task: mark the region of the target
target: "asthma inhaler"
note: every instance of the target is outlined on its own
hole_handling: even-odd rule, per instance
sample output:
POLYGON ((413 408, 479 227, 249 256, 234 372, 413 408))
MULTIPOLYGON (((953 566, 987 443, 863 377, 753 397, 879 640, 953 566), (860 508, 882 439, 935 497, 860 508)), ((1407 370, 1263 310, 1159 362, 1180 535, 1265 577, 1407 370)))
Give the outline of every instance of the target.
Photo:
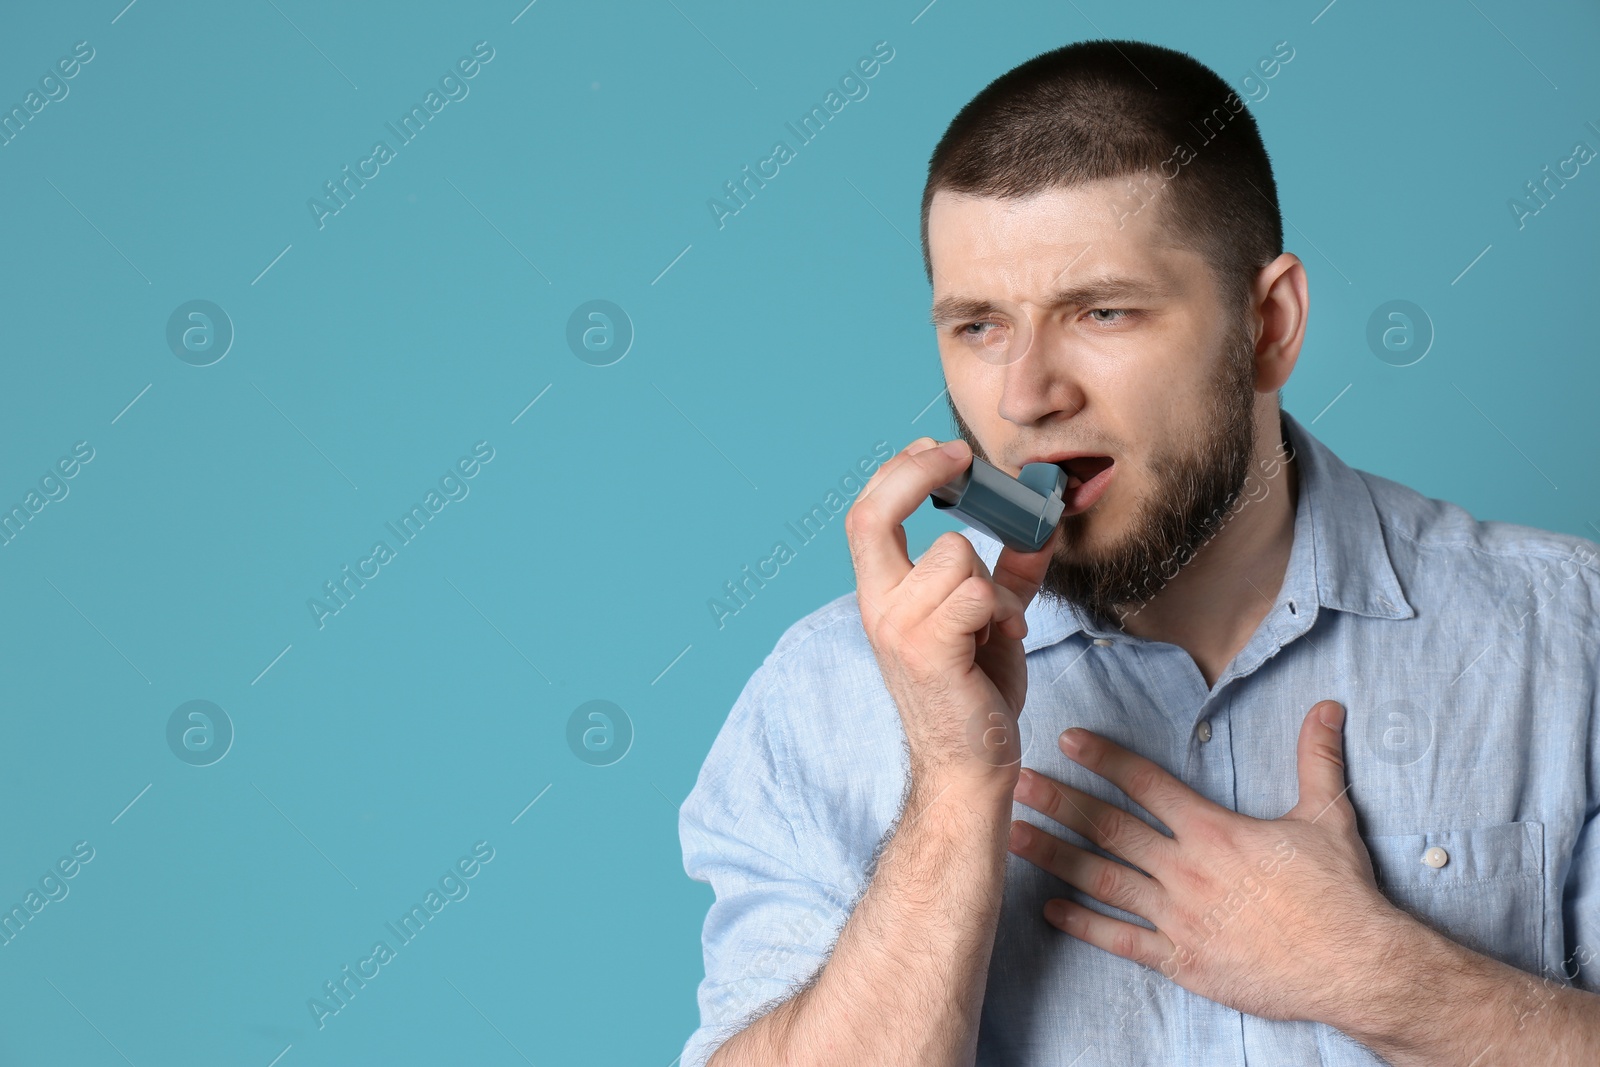
POLYGON ((1063 513, 1067 472, 1053 463, 1038 462, 1026 464, 1015 478, 974 454, 969 468, 951 481, 933 490, 929 498, 936 508, 947 511, 1017 551, 1032 552, 1039 551, 1049 539, 1063 513))

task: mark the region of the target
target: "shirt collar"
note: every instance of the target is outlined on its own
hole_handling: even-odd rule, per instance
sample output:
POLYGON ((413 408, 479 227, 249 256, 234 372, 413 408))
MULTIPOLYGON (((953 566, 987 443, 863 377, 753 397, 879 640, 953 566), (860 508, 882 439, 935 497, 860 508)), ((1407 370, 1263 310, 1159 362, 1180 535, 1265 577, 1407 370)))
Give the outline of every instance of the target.
MULTIPOLYGON (((1282 586, 1263 624, 1273 627, 1282 642, 1304 632, 1315 620, 1315 610, 1300 610, 1300 605, 1330 608, 1382 619, 1407 619, 1416 615, 1402 590, 1386 545, 1383 528, 1369 489, 1357 471, 1347 465, 1286 411, 1279 411, 1284 434, 1296 462, 1298 490, 1292 547, 1282 586), (1292 603, 1297 607, 1287 618, 1278 607, 1292 603)), ((1036 597, 1025 614, 1030 628, 1023 647, 1028 653, 1081 632, 1096 638, 1128 638, 1127 634, 1091 622, 1074 606, 1036 597)), ((991 571, 1002 548, 997 539, 966 525, 962 530, 991 571)))

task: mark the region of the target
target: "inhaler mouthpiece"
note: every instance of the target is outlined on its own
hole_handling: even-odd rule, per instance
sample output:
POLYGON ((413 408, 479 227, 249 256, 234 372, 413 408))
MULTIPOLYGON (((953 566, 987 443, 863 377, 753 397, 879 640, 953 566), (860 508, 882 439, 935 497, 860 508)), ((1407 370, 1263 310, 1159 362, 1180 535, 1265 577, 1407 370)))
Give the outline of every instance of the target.
POLYGON ((1015 478, 974 454, 969 468, 951 481, 933 490, 929 497, 936 508, 948 511, 1015 550, 1026 552, 1037 552, 1049 539, 1062 515, 1067 474, 1061 467, 1051 463, 1039 462, 1027 464, 1015 478))

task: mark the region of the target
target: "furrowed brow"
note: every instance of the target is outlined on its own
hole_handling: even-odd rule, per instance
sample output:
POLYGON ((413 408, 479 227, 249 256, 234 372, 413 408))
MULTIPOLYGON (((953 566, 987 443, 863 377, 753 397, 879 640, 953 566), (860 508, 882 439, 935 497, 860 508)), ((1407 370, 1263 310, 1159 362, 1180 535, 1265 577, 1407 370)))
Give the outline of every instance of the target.
POLYGON ((1175 291, 1167 285, 1154 279, 1109 277, 1089 280, 1057 291, 1052 298, 1052 306, 1107 307, 1122 301, 1135 301, 1157 299, 1175 295, 1175 291))
MULTIPOLYGON (((1111 307, 1120 302, 1158 299, 1175 295, 1175 289, 1156 280, 1121 277, 1106 277, 1087 281, 1058 290, 1050 299, 1051 307, 1111 307)), ((1001 310, 994 302, 979 298, 949 296, 936 301, 932 308, 930 321, 936 328, 954 322, 983 318, 1001 310)))
POLYGON ((982 318, 999 310, 997 306, 991 302, 983 299, 955 297, 945 297, 935 302, 932 308, 930 319, 931 324, 937 327, 958 321, 982 318))

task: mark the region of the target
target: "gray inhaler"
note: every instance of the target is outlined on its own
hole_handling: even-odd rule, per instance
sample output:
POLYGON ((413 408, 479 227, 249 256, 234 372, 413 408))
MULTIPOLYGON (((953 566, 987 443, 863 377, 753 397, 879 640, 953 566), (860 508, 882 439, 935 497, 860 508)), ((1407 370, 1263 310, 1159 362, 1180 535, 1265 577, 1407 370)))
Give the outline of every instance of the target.
POLYGON ((1032 552, 1039 551, 1049 539, 1062 515, 1067 473, 1054 463, 1038 462, 1026 464, 1015 478, 974 454, 969 468, 951 481, 933 490, 929 498, 936 508, 945 510, 1017 551, 1032 552))

